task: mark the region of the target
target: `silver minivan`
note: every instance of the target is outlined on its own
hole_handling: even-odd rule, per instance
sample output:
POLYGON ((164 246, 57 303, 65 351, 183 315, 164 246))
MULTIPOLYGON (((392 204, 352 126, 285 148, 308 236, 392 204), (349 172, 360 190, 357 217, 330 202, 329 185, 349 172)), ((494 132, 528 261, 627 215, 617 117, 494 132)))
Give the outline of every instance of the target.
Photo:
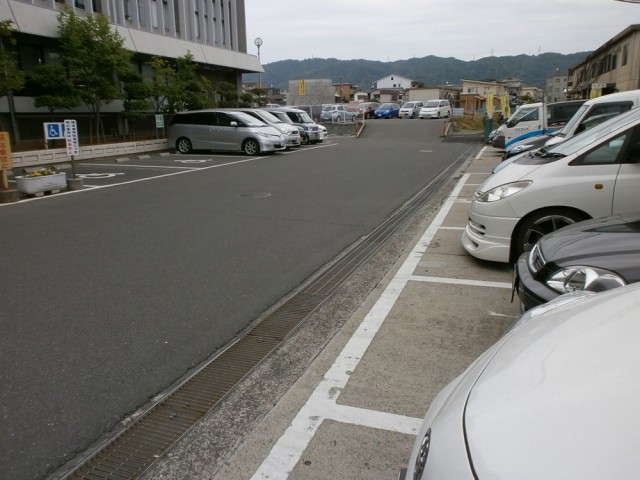
POLYGON ((263 109, 251 108, 240 108, 237 110, 246 113, 277 129, 285 136, 287 148, 298 147, 301 145, 302 137, 297 127, 291 123, 282 121, 282 120, 271 113, 263 109))
POLYGON ((286 138, 278 130, 243 112, 218 109, 181 112, 174 115, 169 125, 167 139, 169 148, 184 154, 197 150, 241 151, 248 155, 257 155, 261 153, 272 153, 286 148, 286 138))

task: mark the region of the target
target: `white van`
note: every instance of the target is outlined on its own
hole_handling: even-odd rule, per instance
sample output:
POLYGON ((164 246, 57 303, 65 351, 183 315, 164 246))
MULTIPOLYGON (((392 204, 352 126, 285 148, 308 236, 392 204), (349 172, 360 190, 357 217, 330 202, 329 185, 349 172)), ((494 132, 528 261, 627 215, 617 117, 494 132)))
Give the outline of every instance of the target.
POLYGON ((451 106, 448 100, 428 100, 420 110, 418 115, 420 119, 429 118, 440 118, 444 117, 449 118, 451 115, 451 106))
POLYGON ((423 106, 423 101, 410 101, 412 102, 407 102, 402 105, 399 112, 399 118, 414 118, 419 115, 420 110, 423 106))
POLYGON ((479 187, 469 208, 469 221, 462 236, 462 243, 467 252, 477 258, 500 262, 515 261, 519 255, 528 250, 545 234, 567 225, 581 220, 637 211, 640 187, 640 107, 613 118, 569 139, 549 150, 538 151, 518 157, 510 165, 487 178, 479 187))
POLYGON ((584 103, 564 127, 545 143, 545 149, 551 147, 587 129, 591 122, 596 122, 601 118, 607 118, 613 115, 622 113, 640 105, 640 90, 629 91, 606 95, 589 100, 584 103))

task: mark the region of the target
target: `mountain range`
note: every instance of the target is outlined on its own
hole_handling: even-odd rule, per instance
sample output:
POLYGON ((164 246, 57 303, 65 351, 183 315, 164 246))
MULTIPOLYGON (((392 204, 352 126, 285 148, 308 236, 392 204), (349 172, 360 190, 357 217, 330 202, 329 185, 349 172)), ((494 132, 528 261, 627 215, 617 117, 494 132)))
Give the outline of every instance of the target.
MULTIPOLYGON (((347 83, 357 85, 364 91, 371 91, 373 82, 392 74, 400 75, 415 81, 421 82, 427 87, 441 85, 462 85, 462 80, 501 80, 513 78, 523 81, 525 85, 544 88, 546 77, 555 73, 566 73, 568 69, 582 62, 590 52, 582 52, 570 54, 546 53, 535 55, 524 55, 496 57, 492 56, 470 61, 432 56, 387 62, 373 61, 361 59, 353 60, 346 60, 314 58, 302 60, 284 60, 262 65, 265 71, 261 79, 261 85, 269 87, 287 89, 289 80, 310 79, 331 79, 333 83, 347 83)), ((259 82, 258 74, 247 74, 242 77, 244 82, 259 82)))

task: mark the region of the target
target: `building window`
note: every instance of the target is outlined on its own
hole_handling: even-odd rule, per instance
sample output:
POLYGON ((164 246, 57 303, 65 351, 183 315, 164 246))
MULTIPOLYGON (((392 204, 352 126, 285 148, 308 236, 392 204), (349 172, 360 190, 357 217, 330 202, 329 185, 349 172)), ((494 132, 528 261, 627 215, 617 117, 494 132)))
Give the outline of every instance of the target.
POLYGON ((627 44, 623 46, 622 53, 622 61, 621 65, 623 66, 627 65, 628 61, 628 53, 629 47, 628 49, 628 44, 627 44))

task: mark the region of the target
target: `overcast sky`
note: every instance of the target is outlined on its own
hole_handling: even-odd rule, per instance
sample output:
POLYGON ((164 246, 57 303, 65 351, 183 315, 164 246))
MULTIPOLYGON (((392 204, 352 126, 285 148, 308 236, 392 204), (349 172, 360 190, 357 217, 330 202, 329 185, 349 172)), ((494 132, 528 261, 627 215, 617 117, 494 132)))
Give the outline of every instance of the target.
POLYGON ((248 53, 257 55, 258 51, 254 43, 256 36, 264 40, 259 52, 262 64, 288 59, 335 58, 343 60, 362 59, 386 62, 433 55, 469 61, 491 56, 504 56, 553 52, 565 54, 594 50, 632 24, 640 22, 640 5, 612 0, 318 0, 245 0, 246 10, 248 53))

